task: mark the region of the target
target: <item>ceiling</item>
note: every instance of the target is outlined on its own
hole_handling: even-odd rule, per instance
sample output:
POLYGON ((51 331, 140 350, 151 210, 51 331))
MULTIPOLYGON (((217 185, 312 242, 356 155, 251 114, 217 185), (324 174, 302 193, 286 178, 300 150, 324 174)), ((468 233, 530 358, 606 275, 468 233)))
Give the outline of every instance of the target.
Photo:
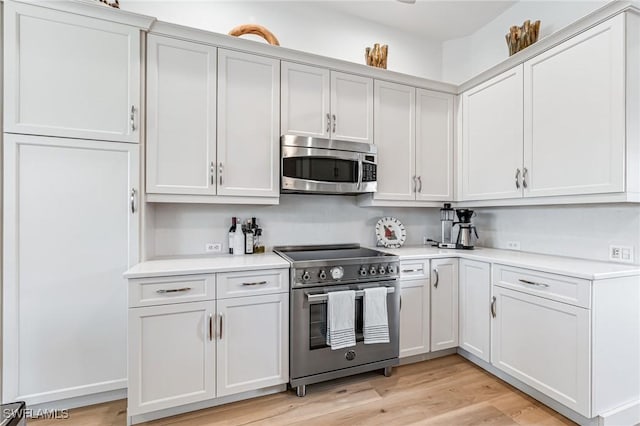
POLYGON ((442 41, 466 36, 471 34, 489 22, 516 3, 516 1, 500 0, 489 1, 479 0, 417 0, 415 4, 402 3, 395 0, 361 0, 331 1, 305 0, 310 3, 364 19, 436 40, 442 41))

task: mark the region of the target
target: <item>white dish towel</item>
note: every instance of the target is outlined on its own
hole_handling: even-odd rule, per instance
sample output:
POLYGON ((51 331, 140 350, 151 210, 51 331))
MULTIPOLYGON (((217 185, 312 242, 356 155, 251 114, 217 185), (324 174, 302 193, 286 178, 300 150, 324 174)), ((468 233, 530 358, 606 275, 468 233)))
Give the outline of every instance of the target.
POLYGON ((364 332, 364 344, 390 343, 389 334, 387 307, 387 287, 376 287, 374 288, 368 288, 364 290, 363 312, 364 332))
POLYGON ((348 347, 356 345, 355 330, 355 290, 329 292, 327 303, 327 324, 326 343, 334 350, 348 347))

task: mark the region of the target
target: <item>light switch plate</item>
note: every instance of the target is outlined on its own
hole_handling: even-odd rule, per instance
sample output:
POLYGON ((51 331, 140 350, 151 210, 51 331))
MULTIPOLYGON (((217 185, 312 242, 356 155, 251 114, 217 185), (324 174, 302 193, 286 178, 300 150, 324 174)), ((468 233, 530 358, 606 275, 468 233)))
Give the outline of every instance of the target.
POLYGON ((613 261, 620 262, 634 263, 634 247, 628 246, 617 246, 611 245, 609 248, 609 259, 613 261))

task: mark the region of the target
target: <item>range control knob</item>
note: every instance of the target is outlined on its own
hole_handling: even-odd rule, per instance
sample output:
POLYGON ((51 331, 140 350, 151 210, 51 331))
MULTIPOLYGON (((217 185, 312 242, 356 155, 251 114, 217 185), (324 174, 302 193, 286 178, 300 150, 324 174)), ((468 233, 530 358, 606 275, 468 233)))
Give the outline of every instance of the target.
POLYGON ((325 280, 327 277, 327 275, 325 271, 323 270, 321 270, 319 274, 319 278, 323 280, 325 280))
POLYGON ((388 273, 391 274, 395 274, 396 270, 395 272, 395 267, 393 265, 389 265, 387 268, 388 273))
POLYGON ((386 271, 385 267, 384 266, 380 266, 379 269, 379 274, 384 275, 386 271))
POLYGON ((330 273, 332 278, 336 280, 341 279, 344 275, 344 270, 341 266, 337 266, 330 269, 330 273))
POLYGON ((310 279, 310 275, 308 271, 304 271, 304 273, 302 275, 302 280, 304 281, 308 281, 310 279))
POLYGON ((369 273, 371 276, 372 274, 372 276, 377 274, 377 270, 375 266, 371 266, 369 273))
POLYGON ((367 275, 367 270, 365 266, 362 266, 359 271, 359 275, 364 277, 365 276, 367 275))

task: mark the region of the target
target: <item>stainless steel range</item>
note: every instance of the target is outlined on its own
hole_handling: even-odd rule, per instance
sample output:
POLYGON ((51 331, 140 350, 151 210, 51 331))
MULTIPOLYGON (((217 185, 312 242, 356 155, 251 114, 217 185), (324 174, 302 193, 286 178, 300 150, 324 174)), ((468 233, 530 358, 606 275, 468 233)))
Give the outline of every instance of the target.
POLYGON ((298 397, 306 394, 306 385, 349 375, 382 368, 386 376, 391 375, 391 367, 398 364, 399 344, 399 315, 400 301, 398 281, 399 273, 399 257, 375 250, 363 248, 356 244, 346 245, 277 247, 273 250, 291 263, 290 280, 290 385, 297 388, 298 397), (356 346, 333 351, 326 343, 327 313, 327 293, 341 290, 356 290, 355 318, 356 346), (387 287, 387 306, 390 343, 365 344, 363 334, 363 289, 381 286, 387 287))

